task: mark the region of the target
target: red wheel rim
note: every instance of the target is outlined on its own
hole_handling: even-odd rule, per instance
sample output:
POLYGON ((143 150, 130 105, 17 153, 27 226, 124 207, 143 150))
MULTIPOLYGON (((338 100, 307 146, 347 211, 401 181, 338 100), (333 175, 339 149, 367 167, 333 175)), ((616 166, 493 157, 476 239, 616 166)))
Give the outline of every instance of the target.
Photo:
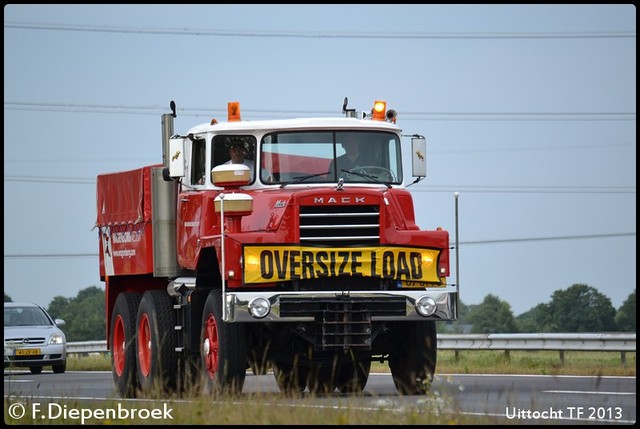
POLYGON ((147 314, 143 314, 139 322, 138 329, 138 335, 137 346, 139 367, 141 372, 144 377, 148 377, 150 373, 151 361, 151 337, 149 321, 147 314))
POLYGON ((216 322, 213 314, 209 314, 206 320, 204 328, 204 358, 207 372, 210 379, 214 378, 218 368, 219 352, 219 340, 216 322))
POLYGON ((124 322, 121 315, 117 315, 114 324, 112 344, 113 366, 115 371, 118 376, 122 376, 125 365, 125 341, 126 341, 124 329, 124 322))

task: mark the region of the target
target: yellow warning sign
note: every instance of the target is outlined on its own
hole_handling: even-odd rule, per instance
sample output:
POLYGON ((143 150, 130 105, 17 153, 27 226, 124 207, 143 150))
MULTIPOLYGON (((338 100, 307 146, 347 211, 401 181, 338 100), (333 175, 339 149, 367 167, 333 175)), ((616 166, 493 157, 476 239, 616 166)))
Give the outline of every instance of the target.
POLYGON ((365 276, 412 282, 440 282, 437 269, 437 264, 440 250, 408 247, 384 246, 349 248, 322 248, 291 245, 245 245, 243 249, 244 271, 244 282, 249 283, 263 283, 280 281, 314 279, 339 276, 365 276))

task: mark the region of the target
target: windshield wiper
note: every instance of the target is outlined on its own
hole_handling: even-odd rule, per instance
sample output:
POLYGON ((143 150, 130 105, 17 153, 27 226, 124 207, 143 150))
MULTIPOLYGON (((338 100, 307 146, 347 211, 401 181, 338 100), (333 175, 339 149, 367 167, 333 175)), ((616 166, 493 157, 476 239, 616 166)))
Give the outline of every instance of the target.
POLYGON ((391 188, 391 186, 388 182, 384 182, 378 179, 378 176, 371 175, 364 173, 359 172, 345 169, 341 169, 341 171, 346 173, 355 175, 372 181, 380 184, 384 184, 387 188, 391 188))
POLYGON ((311 178, 319 176, 327 175, 331 172, 326 172, 313 174, 301 176, 295 176, 291 182, 288 182, 282 183, 280 187, 283 188, 287 185, 290 184, 299 183, 308 179, 311 178))

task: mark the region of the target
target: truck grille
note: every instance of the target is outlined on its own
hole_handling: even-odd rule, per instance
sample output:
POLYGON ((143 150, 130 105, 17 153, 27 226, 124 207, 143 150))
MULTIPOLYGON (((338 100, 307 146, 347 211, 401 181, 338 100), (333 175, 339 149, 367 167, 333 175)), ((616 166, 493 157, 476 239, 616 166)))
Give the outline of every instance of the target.
POLYGON ((402 316, 406 314, 406 303, 403 297, 372 297, 366 298, 337 296, 335 297, 319 297, 312 299, 303 299, 284 297, 280 298, 280 315, 287 317, 305 316, 314 315, 314 327, 313 342, 315 349, 327 351, 332 350, 351 349, 370 350, 372 345, 372 316, 402 316))
POLYGON ((380 223, 379 206, 371 205, 345 206, 336 207, 328 206, 300 206, 300 243, 307 244, 338 246, 361 245, 375 245, 380 243, 380 223))
POLYGON ((374 297, 337 297, 316 297, 312 298, 280 297, 280 316, 285 317, 306 317, 313 315, 321 314, 325 312, 348 307, 349 312, 366 312, 373 316, 406 316, 406 298, 396 296, 374 297))

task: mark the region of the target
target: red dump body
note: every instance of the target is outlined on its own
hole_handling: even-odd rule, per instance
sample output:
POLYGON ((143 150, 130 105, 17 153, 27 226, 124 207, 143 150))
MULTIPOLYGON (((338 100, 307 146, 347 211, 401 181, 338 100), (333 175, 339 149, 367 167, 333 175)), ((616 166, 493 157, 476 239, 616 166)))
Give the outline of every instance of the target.
POLYGON ((100 244, 99 266, 101 280, 108 276, 153 273, 152 234, 151 169, 159 166, 148 166, 132 170, 116 173, 97 175, 97 215, 96 226, 99 232, 100 244))

